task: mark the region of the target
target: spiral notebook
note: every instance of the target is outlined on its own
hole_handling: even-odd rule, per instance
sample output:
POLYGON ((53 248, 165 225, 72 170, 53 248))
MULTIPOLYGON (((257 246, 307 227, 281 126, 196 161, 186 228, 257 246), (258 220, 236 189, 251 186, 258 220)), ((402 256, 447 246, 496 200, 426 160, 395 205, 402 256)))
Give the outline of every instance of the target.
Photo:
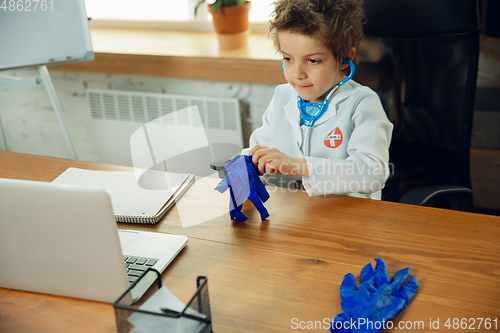
POLYGON ((195 180, 195 176, 191 174, 185 174, 155 171, 142 173, 115 171, 99 171, 73 168, 69 168, 53 181, 53 183, 104 188, 110 195, 116 222, 134 223, 157 224, 166 213, 192 184, 195 180))

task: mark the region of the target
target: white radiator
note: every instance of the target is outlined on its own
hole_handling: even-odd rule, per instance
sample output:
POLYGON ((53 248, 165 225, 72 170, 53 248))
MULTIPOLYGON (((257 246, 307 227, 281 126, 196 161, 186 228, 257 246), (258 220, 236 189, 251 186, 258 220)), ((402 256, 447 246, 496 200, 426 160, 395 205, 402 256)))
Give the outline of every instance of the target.
MULTIPOLYGON (((239 100, 234 98, 220 98, 127 91, 99 89, 87 89, 86 93, 97 152, 102 163, 107 163, 132 166, 132 162, 130 154, 130 137, 142 125, 172 112, 196 105, 198 109, 209 143, 233 143, 243 147, 243 139, 239 100)), ((180 112, 175 118, 176 124, 184 126, 189 125, 189 115, 184 116, 180 112)))

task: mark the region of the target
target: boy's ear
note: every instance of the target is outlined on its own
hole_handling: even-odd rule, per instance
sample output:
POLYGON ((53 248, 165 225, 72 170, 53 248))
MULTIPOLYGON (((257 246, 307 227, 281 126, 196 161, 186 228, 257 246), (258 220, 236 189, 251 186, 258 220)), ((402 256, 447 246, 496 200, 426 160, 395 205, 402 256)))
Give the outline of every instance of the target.
MULTIPOLYGON (((354 58, 356 54, 356 48, 352 47, 351 47, 348 52, 346 58, 347 59, 351 61, 353 61, 354 58)), ((346 69, 349 65, 347 64, 342 64, 341 66, 341 70, 342 70, 346 69)))
POLYGON ((353 60, 355 56, 357 51, 356 48, 352 47, 351 47, 348 52, 347 57, 349 60, 353 61, 353 60))

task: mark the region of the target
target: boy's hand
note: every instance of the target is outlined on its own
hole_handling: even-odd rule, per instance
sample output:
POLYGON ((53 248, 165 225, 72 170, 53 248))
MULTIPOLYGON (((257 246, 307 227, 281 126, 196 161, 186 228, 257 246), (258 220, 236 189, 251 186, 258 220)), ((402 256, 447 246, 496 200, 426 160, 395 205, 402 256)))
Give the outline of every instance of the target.
POLYGON ((260 145, 256 145, 250 150, 249 155, 253 155, 252 163, 257 166, 261 176, 265 173, 272 174, 279 174, 292 176, 299 175, 309 177, 309 174, 305 158, 299 158, 290 156, 275 148, 266 147, 260 145))

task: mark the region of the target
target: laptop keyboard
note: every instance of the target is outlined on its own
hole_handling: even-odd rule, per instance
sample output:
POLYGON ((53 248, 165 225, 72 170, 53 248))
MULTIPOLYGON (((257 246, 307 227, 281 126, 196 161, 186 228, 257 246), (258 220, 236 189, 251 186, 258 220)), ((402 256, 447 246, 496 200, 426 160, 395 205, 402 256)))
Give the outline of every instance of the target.
POLYGON ((131 284, 140 278, 142 275, 148 268, 153 266, 158 260, 158 259, 124 255, 123 255, 125 265, 126 265, 129 282, 131 284))

